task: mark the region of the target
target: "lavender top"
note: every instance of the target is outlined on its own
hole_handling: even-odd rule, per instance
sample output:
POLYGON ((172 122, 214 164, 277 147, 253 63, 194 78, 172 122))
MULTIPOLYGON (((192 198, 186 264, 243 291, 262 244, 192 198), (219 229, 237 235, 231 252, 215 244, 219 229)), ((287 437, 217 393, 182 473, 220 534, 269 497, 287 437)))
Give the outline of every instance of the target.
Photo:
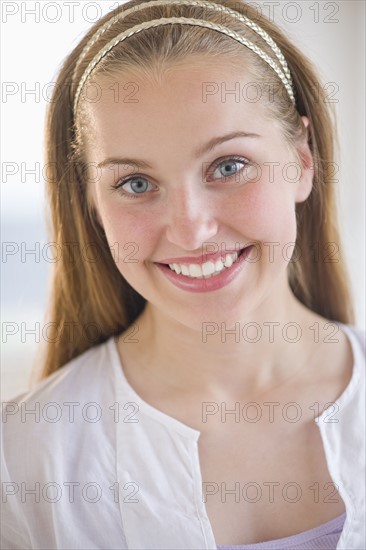
POLYGON ((303 532, 299 534, 275 540, 250 544, 244 545, 235 545, 231 546, 221 545, 217 545, 217 550, 306 550, 335 550, 342 531, 346 516, 346 511, 343 514, 319 526, 303 532))

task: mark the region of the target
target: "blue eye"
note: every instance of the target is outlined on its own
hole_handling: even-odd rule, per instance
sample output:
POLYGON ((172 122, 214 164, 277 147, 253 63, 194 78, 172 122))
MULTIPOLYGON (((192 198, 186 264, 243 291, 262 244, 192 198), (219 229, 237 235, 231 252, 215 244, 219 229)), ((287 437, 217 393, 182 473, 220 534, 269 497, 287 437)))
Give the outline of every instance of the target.
POLYGON ((142 176, 137 175, 126 179, 122 180, 111 186, 111 190, 116 190, 121 189, 123 193, 126 197, 131 198, 137 198, 153 188, 149 182, 142 176))
POLYGON ((144 193, 148 190, 149 186, 149 182, 145 179, 140 176, 138 176, 128 180, 122 185, 121 186, 125 192, 135 194, 140 194, 144 193), (128 188, 129 185, 129 190, 128 188))
POLYGON ((229 158, 216 164, 216 169, 213 173, 213 176, 219 169, 221 176, 225 178, 234 176, 238 174, 241 170, 234 169, 237 164, 241 164, 245 167, 248 163, 247 159, 241 158, 229 158))

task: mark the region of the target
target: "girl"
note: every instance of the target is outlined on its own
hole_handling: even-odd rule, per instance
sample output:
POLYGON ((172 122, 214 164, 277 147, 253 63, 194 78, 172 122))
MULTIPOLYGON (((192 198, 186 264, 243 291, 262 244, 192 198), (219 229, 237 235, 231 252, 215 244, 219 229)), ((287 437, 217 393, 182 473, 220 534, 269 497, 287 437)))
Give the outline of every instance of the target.
POLYGON ((5 548, 233 549, 365 548, 364 435, 364 332, 355 326, 347 273, 342 259, 332 180, 334 131, 329 112, 311 64, 274 25, 242 1, 142 0, 128 2, 98 22, 64 62, 47 118, 46 139, 47 162, 53 171, 48 188, 53 224, 53 240, 62 251, 55 270, 46 353, 37 386, 3 406, 3 539, 5 548))

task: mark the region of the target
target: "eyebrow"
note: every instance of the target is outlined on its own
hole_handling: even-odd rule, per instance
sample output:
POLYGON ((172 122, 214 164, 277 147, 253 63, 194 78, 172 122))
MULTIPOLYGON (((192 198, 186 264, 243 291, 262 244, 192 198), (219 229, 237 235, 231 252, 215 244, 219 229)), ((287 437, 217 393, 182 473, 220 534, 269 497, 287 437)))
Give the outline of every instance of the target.
MULTIPOLYGON (((238 138, 260 138, 261 136, 255 133, 250 133, 242 131, 234 131, 236 132, 231 132, 222 136, 212 138, 209 142, 204 145, 199 147, 193 154, 196 159, 201 157, 205 154, 209 152, 217 146, 227 141, 238 138)), ((145 161, 141 159, 112 157, 108 157, 108 158, 100 162, 97 166, 101 168, 111 165, 120 164, 133 166, 139 168, 147 169, 148 168, 152 169, 153 167, 145 161)))

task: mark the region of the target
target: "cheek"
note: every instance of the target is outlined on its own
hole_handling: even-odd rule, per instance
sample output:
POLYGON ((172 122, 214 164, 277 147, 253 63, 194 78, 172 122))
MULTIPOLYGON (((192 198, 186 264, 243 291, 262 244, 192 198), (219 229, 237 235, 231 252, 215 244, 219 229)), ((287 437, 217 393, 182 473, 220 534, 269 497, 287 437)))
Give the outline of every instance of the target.
POLYGON ((244 235, 254 240, 282 240, 282 238, 290 236, 296 231, 296 221, 294 205, 289 194, 285 190, 284 185, 274 182, 259 182, 254 182, 244 189, 240 196, 233 196, 226 206, 226 218, 231 221, 230 226, 235 219, 236 226, 240 227, 244 235))
POLYGON ((135 267, 138 263, 143 261, 147 256, 151 255, 156 239, 156 228, 155 217, 147 215, 145 211, 129 210, 118 206, 108 207, 108 211, 103 211, 103 208, 99 209, 108 243, 113 253, 114 259, 122 274, 131 266, 135 267))

